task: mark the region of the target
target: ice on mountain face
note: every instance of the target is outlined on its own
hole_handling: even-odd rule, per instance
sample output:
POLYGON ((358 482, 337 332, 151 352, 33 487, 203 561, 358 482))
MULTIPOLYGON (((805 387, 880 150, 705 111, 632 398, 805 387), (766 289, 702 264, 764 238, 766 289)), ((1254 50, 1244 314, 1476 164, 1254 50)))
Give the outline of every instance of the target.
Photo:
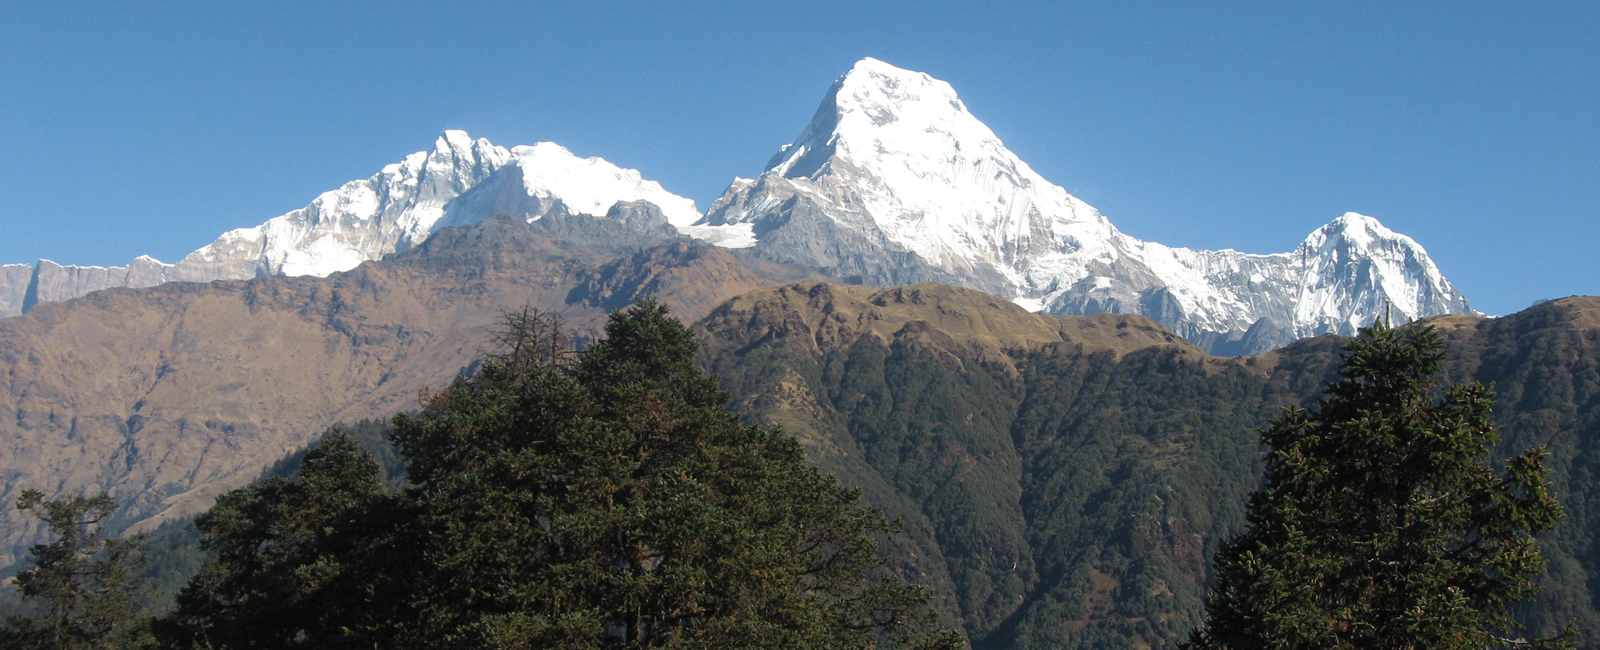
POLYGON ((1371 217, 1354 213, 1347 213, 1309 236, 1295 254, 1302 259, 1300 291, 1295 314, 1296 323, 1316 323, 1318 329, 1349 334, 1381 317, 1388 317, 1398 322, 1437 313, 1475 313, 1464 298, 1455 291, 1420 245, 1409 237, 1393 232, 1371 217))
POLYGON ((1014 297, 1011 301, 1029 312, 1041 312, 1044 308, 1044 300, 1037 298, 1014 297))
POLYGON ((665 191, 657 182, 644 180, 636 170, 620 168, 599 158, 580 158, 552 142, 506 149, 459 131, 448 131, 436 141, 433 151, 414 153, 401 162, 387 166, 376 176, 319 196, 310 206, 268 221, 260 226, 226 233, 218 242, 190 256, 214 265, 221 259, 245 259, 258 263, 246 277, 262 274, 326 275, 418 245, 440 227, 473 223, 502 212, 531 211, 536 218, 558 200, 574 213, 604 216, 616 203, 643 200, 657 204, 673 225, 689 225, 700 217, 692 201, 665 191), (486 190, 493 190, 498 203, 483 203, 486 190), (458 210, 458 199, 469 204, 458 210))
POLYGON ((679 231, 688 236, 699 239, 723 248, 734 249, 750 248, 758 242, 751 223, 738 223, 721 226, 695 225, 679 227, 679 231))
POLYGON ((1293 253, 1265 255, 1174 248, 1125 236, 1096 210, 1036 174, 970 113, 947 82, 865 58, 834 84, 811 121, 794 142, 780 148, 757 179, 737 179, 688 233, 711 241, 735 243, 767 258, 810 265, 845 279, 884 285, 936 279, 1004 295, 1026 308, 1058 314, 1083 314, 1107 311, 1144 313, 1213 351, 1255 351, 1305 336, 1370 323, 1376 305, 1387 305, 1398 318, 1471 311, 1415 242, 1382 227, 1373 218, 1350 214, 1317 231, 1293 253))
POLYGON ((769 172, 849 204, 857 202, 875 230, 934 264, 946 267, 978 263, 992 266, 1020 285, 1026 274, 1009 263, 1018 251, 1060 248, 1072 241, 1095 243, 1107 240, 1113 229, 1097 211, 1044 180, 1007 149, 987 127, 970 114, 949 84, 872 59, 863 59, 836 85, 812 125, 769 172))

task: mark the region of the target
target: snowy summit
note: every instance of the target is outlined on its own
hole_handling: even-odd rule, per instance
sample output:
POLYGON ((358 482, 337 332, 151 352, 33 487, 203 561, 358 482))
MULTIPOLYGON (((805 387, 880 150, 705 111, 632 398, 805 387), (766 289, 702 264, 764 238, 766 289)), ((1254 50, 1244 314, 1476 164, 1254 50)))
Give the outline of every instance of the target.
POLYGON ((1268 255, 1175 248, 1126 236, 1097 210, 1037 174, 967 109, 950 84, 867 57, 835 82, 796 141, 779 149, 756 179, 737 178, 703 216, 692 201, 600 158, 582 158, 550 142, 507 149, 459 131, 446 131, 432 147, 316 198, 304 208, 231 232, 170 266, 144 257, 125 267, 65 267, 48 262, 0 267, 0 316, 14 315, 41 301, 65 300, 99 288, 275 275, 327 275, 419 245, 441 227, 469 225, 499 214, 520 214, 536 221, 559 207, 568 213, 607 217, 650 203, 677 233, 781 262, 805 265, 853 282, 887 285, 933 280, 985 290, 1034 310, 1060 315, 1117 312, 1147 315, 1215 354, 1262 352, 1299 338, 1329 332, 1349 334, 1385 312, 1400 320, 1444 313, 1475 313, 1416 242, 1363 215, 1348 213, 1312 233, 1292 252, 1268 255))
POLYGON ((1146 314, 1212 351, 1230 353, 1261 351, 1302 337, 1328 332, 1352 333, 1388 304, 1398 319, 1445 313, 1473 313, 1417 243, 1364 216, 1348 214, 1315 232, 1293 253, 1266 255, 1174 248, 1125 236, 1092 207, 1035 173, 970 112, 948 83, 870 58, 861 60, 832 86, 810 123, 792 144, 782 146, 757 179, 737 179, 695 227, 716 233, 764 257, 818 267, 837 276, 880 285, 936 280, 982 289, 1052 314, 1085 314, 1109 311, 1146 314))

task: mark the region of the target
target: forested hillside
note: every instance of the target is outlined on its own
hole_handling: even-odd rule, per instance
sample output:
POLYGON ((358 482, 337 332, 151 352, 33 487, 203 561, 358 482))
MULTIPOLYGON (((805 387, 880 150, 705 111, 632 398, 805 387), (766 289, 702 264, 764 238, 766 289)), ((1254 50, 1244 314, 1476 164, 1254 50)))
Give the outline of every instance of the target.
MULTIPOLYGON (((957 618, 978 648, 1165 647, 1182 639, 1197 621, 1214 550, 1241 525, 1246 496, 1259 478, 1258 432, 1283 406, 1314 402, 1338 360, 1343 340, 1332 336, 1303 341, 1276 353, 1241 359, 1211 358, 1139 317, 1043 318, 980 293, 927 284, 882 291, 814 285, 784 287, 743 296, 722 306, 702 323, 705 363, 722 377, 750 418, 784 426, 807 443, 818 464, 866 490, 867 500, 905 519, 909 535, 900 557, 906 569, 942 591, 947 614, 957 618)), ((1596 569, 1593 442, 1600 433, 1600 299, 1568 299, 1502 319, 1451 317, 1438 321, 1452 349, 1451 379, 1495 382, 1502 393, 1497 417, 1506 437, 1497 458, 1536 444, 1552 448, 1559 494, 1572 516, 1545 544, 1551 567, 1546 592, 1522 614, 1540 632, 1577 619, 1584 646, 1598 642, 1589 572, 1596 569)))

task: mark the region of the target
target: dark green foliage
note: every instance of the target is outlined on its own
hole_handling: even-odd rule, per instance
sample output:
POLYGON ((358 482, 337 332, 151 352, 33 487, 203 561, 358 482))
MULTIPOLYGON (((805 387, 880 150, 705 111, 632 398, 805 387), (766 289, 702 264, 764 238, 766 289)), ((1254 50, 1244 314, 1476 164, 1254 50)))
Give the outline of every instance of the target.
POLYGON ((784 422, 814 444, 813 457, 826 470, 864 489, 864 500, 904 519, 909 538, 897 547, 897 562, 921 582, 941 590, 943 612, 963 626, 977 648, 1160 647, 1180 639, 1198 622, 1212 541, 1234 532, 1255 479, 1258 443, 1252 432, 1282 405, 1299 399, 1290 387, 1239 366, 1215 363, 1171 346, 1141 350, 1118 357, 1109 352, 1089 354, 1070 342, 999 359, 977 357, 936 332, 907 332, 887 342, 869 334, 816 353, 811 332, 795 328, 752 344, 741 339, 712 350, 708 362, 758 420, 784 422), (785 385, 803 384, 816 403, 769 400, 785 385))
POLYGON ((882 565, 872 538, 891 531, 880 513, 855 506, 856 494, 805 464, 799 445, 778 431, 740 425, 723 407, 728 396, 693 365, 693 335, 658 305, 648 302, 612 316, 603 339, 568 368, 563 356, 545 353, 525 359, 515 351, 561 349, 535 340, 522 343, 432 399, 420 416, 398 418, 395 439, 409 461, 427 565, 414 643, 476 647, 741 647, 840 648, 873 647, 876 638, 904 647, 936 645, 942 637, 916 635, 924 595, 885 573, 872 579, 882 565))
POLYGON ((382 535, 371 536, 374 512, 381 512, 382 488, 377 479, 377 464, 344 433, 336 430, 305 454, 295 482, 274 476, 221 496, 214 507, 194 521, 202 536, 201 549, 209 553, 211 560, 178 596, 176 612, 161 622, 159 630, 168 643, 180 647, 288 647, 310 643, 331 648, 350 626, 366 622, 375 595, 373 545, 382 543, 382 535))
MULTIPOLYGON (((147 559, 142 576, 150 588, 140 592, 140 602, 146 610, 163 614, 174 607, 177 594, 209 561, 211 555, 200 548, 202 535, 191 518, 166 523, 148 534, 143 555, 147 559)), ((405 466, 387 436, 394 429, 386 420, 362 420, 347 427, 333 427, 324 436, 345 435, 379 464, 379 478, 387 491, 395 491, 406 487, 405 466)), ((276 478, 292 481, 296 479, 309 448, 286 456, 262 473, 261 480, 276 478)), ((0 605, 0 611, 5 611, 5 606, 0 605)))
MULTIPOLYGON (((1007 352, 1019 379, 1011 379, 1007 359, 972 355, 961 343, 909 328, 891 338, 827 341, 825 329, 794 318, 708 334, 705 360, 753 421, 779 422, 806 442, 813 460, 847 484, 863 487, 863 500, 904 519, 908 539, 896 546, 897 562, 934 589, 948 618, 962 623, 977 648, 1170 647, 1202 620, 1204 587, 1214 579, 1208 562, 1223 541, 1243 531, 1245 501, 1262 474, 1259 432, 1288 405, 1313 407, 1326 383, 1336 381, 1344 338, 1331 336, 1302 341, 1271 355, 1242 359, 1205 359, 1166 348, 1087 355, 1070 344, 1007 352), (974 598, 992 585, 1021 581, 1021 600, 974 598), (1014 548, 1018 563, 973 560, 970 549, 1014 548)), ((1575 299, 1550 303, 1500 319, 1453 318, 1436 321, 1450 351, 1445 376, 1449 382, 1493 384, 1498 398, 1493 420, 1503 439, 1490 456, 1502 459, 1532 447, 1547 447, 1551 487, 1569 514, 1566 523, 1538 538, 1548 565, 1539 592, 1512 611, 1531 637, 1548 637, 1576 623, 1578 647, 1600 646, 1600 477, 1600 299, 1575 299)))
POLYGON ((1450 380, 1493 382, 1496 394, 1496 426, 1504 439, 1494 453, 1505 456, 1533 446, 1548 448, 1552 490, 1560 498, 1568 517, 1562 525, 1540 538, 1542 550, 1549 563, 1540 593, 1515 610, 1530 635, 1550 636, 1572 623, 1578 628, 1578 647, 1600 647, 1600 554, 1600 331, 1593 319, 1594 299, 1546 303, 1510 317, 1485 321, 1470 329, 1447 334, 1451 357, 1447 362, 1450 380), (1587 315, 1588 327, 1575 326, 1587 315))
POLYGON ((1280 403, 1278 391, 1261 377, 1237 368, 1215 368, 1171 348, 1142 350, 1116 360, 1108 353, 1077 357, 1068 350, 1052 350, 1033 356, 1026 375, 1030 389, 1012 427, 1024 459, 1021 503, 1029 516, 1028 540, 1042 568, 1033 593, 1007 624, 986 636, 992 647, 1137 647, 1142 643, 1162 647, 1186 633, 1196 622, 1212 541, 1229 532, 1244 510, 1238 504, 1255 483, 1244 470, 1253 464, 1257 444, 1247 432, 1261 414, 1280 403))
POLYGON ((305 457, 297 482, 271 478, 225 496, 197 524, 215 561, 188 585, 162 629, 170 644, 217 647, 706 648, 953 648, 961 644, 951 633, 933 632, 924 592, 887 572, 875 540, 894 531, 881 513, 855 505, 857 495, 806 464, 800 446, 779 431, 742 425, 723 408, 728 396, 693 365, 693 336, 658 305, 646 302, 611 317, 604 340, 573 357, 557 323, 528 311, 508 316, 498 351, 477 372, 428 397, 420 414, 397 417, 393 440, 405 459, 410 488, 396 494, 382 491, 374 464, 348 437, 332 435, 305 457))
POLYGON ((1552 529, 1563 514, 1549 487, 1542 449, 1509 459, 1503 475, 1483 464, 1498 438, 1491 419, 1493 392, 1476 382, 1440 389, 1435 382, 1446 354, 1441 338, 1427 325, 1395 330, 1379 322, 1350 344, 1338 380, 1313 410, 1290 408, 1262 434, 1268 450, 1265 486, 1251 495, 1247 531, 1224 546, 1217 556, 1218 584, 1207 599, 1207 621, 1191 640, 1196 648, 1478 648, 1513 641, 1496 636, 1513 626, 1509 606, 1530 594, 1544 564, 1532 535, 1552 529))
POLYGON ((9 629, 0 630, 0 645, 6 648, 52 650, 140 647, 147 639, 139 604, 144 536, 121 538, 107 537, 102 524, 116 511, 117 503, 107 495, 92 497, 70 497, 47 501, 41 492, 27 489, 17 501, 18 509, 30 512, 44 522, 56 541, 35 546, 29 551, 33 565, 15 578, 22 595, 37 604, 41 617, 12 616, 7 622, 9 629))

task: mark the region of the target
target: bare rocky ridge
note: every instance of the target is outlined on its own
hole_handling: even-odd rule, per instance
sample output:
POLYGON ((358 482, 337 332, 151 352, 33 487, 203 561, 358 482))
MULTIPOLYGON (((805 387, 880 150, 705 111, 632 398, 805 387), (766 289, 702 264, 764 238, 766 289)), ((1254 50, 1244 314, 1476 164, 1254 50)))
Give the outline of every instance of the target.
MULTIPOLYGON (((736 253, 629 227, 618 220, 569 215, 559 210, 530 225, 522 215, 493 219, 473 227, 446 229, 412 252, 324 278, 271 276, 245 281, 170 283, 147 289, 110 289, 61 303, 43 303, 22 316, 0 320, 0 468, 5 468, 0 503, 11 503, 22 489, 39 488, 51 495, 108 492, 128 505, 122 519, 141 528, 206 509, 217 494, 252 480, 264 467, 304 445, 333 422, 387 417, 414 406, 419 389, 440 387, 473 361, 501 310, 528 305, 561 313, 579 331, 596 327, 614 301, 658 297, 688 320, 740 292, 817 277, 808 271, 743 257, 736 253)), ((12 563, 38 533, 8 508, 0 511, 0 567, 12 563)))

